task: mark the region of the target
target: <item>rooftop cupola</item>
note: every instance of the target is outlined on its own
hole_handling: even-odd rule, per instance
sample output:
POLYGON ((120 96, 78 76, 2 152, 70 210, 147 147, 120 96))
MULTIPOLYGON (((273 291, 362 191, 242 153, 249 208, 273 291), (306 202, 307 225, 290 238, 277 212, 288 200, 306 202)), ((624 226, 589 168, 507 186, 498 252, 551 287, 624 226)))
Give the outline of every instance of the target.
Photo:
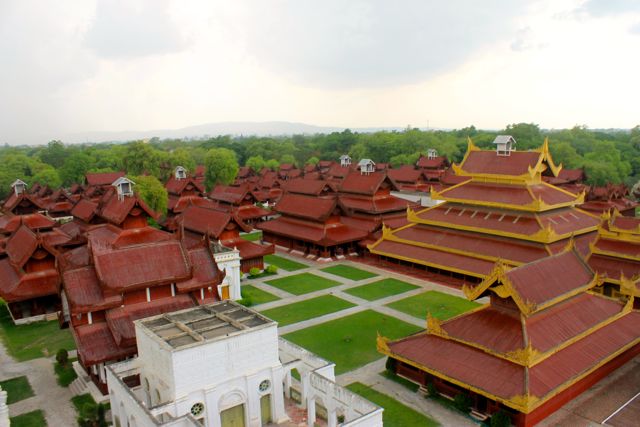
POLYGON ((120 200, 124 199, 124 197, 132 197, 134 193, 133 192, 133 186, 136 183, 132 181, 125 177, 121 177, 112 183, 112 186, 116 187, 117 193, 120 200))
POLYGON ((11 185, 16 195, 17 196, 25 192, 27 185, 26 183, 19 179, 16 179, 11 185))
POLYGON ((511 152, 516 150, 515 145, 516 145, 516 141, 512 136, 508 135, 498 135, 493 142, 496 146, 496 152, 498 156, 510 156, 511 152))
POLYGON ((375 172, 375 162, 374 162, 370 159, 363 159, 358 162, 358 167, 360 170, 361 174, 365 175, 375 172))
POLYGON ((436 158, 438 157, 438 153, 436 149, 431 148, 427 150, 427 158, 431 160, 436 158))
POLYGON ((175 179, 178 180, 186 179, 187 177, 187 171, 184 167, 180 166, 177 166, 175 170, 175 179))
POLYGON ((350 156, 345 154, 343 155, 341 155, 339 159, 342 167, 348 167, 352 164, 352 160, 350 156))

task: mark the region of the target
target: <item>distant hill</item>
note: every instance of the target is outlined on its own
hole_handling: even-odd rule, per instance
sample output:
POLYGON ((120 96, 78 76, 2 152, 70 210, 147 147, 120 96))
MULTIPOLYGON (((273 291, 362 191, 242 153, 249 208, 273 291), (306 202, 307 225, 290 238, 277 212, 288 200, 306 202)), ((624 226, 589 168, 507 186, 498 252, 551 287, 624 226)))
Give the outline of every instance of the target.
MULTIPOLYGON (((86 132, 70 134, 63 138, 64 142, 71 143, 94 142, 116 142, 146 139, 156 137, 162 139, 173 138, 179 139, 213 137, 220 135, 228 135, 237 136, 242 135, 273 136, 301 134, 309 134, 339 132, 347 129, 342 127, 333 127, 319 126, 302 123, 279 121, 270 121, 268 122, 223 122, 203 124, 176 129, 168 129, 141 131, 95 132, 86 132)), ((351 128, 351 130, 359 132, 373 132, 381 130, 402 130, 404 127, 394 127, 384 128, 351 128)))

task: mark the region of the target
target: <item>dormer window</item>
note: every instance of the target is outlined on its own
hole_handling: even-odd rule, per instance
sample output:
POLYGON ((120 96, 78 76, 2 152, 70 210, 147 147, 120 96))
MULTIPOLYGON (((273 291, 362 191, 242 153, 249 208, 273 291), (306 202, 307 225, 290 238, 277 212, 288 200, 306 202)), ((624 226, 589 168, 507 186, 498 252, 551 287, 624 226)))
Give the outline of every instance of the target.
POLYGON ((13 182, 11 186, 14 190, 14 191, 17 196, 25 192, 27 187, 26 183, 19 179, 18 179, 13 182))
POLYGON ((187 177, 187 172, 185 168, 181 166, 178 166, 175 170, 175 179, 179 180, 188 178, 187 177))
POLYGON ((362 159, 358 164, 358 166, 361 172, 361 174, 369 174, 375 172, 375 162, 374 162, 370 159, 362 159))
POLYGON ((352 160, 350 156, 346 155, 342 155, 341 157, 340 155, 340 163, 342 167, 347 167, 351 165, 352 164, 352 160))
POLYGON ((119 200, 125 197, 129 197, 133 196, 133 186, 136 183, 132 181, 125 177, 120 177, 116 181, 112 183, 112 186, 116 187, 119 200))
POLYGON ((512 136, 508 135, 498 135, 493 142, 496 146, 496 152, 498 156, 510 156, 511 152, 516 150, 515 146, 516 142, 512 136))
POLYGON ((438 153, 436 149, 428 149, 427 152, 427 158, 430 160, 432 160, 438 157, 438 153))

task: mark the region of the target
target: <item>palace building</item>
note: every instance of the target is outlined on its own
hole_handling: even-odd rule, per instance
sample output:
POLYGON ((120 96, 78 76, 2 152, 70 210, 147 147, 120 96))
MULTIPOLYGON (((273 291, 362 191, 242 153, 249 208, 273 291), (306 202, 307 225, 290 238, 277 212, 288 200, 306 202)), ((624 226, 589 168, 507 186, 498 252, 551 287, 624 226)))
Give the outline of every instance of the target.
POLYGON ((600 274, 604 281, 603 285, 594 289, 609 296, 619 297, 623 294, 640 297, 640 218, 626 217, 615 210, 611 213, 605 214, 596 239, 591 245, 588 260, 589 265, 600 274))
POLYGON ((86 231, 87 244, 68 251, 59 258, 63 289, 61 293, 62 305, 61 322, 70 326, 78 351, 79 363, 102 392, 106 392, 105 365, 136 355, 134 320, 141 318, 216 301, 233 293, 222 288, 229 286, 215 261, 214 249, 205 241, 200 245, 188 247, 178 234, 170 233, 148 226, 147 219, 156 215, 133 193, 131 181, 120 178, 114 184, 117 190, 109 189, 100 203, 98 213, 105 223, 88 227, 86 231))
POLYGON ((591 291, 602 281, 582 258, 571 242, 563 252, 514 268, 498 261, 481 283, 465 285, 463 289, 468 299, 473 300, 487 296, 491 303, 445 321, 439 321, 428 314, 426 331, 393 342, 379 336, 377 349, 390 358, 388 365, 397 373, 431 390, 452 398, 461 394, 467 397, 474 415, 479 418, 487 418, 500 411, 508 415, 515 426, 533 426, 635 356, 640 353, 640 313, 633 308, 633 297, 626 300, 611 299, 591 291))
POLYGON ((595 238, 600 218, 575 207, 584 201, 584 194, 577 195, 544 182, 542 175, 557 175, 562 167, 554 165, 546 140, 540 149, 528 151, 516 151, 514 138, 499 135, 495 140, 496 150, 480 150, 470 140, 467 152, 459 165, 452 165, 457 177, 465 178, 462 182, 439 191, 432 189, 431 198, 445 202, 416 212, 410 208, 407 213, 408 225, 392 229, 384 227, 381 239, 368 246, 371 255, 383 263, 393 263, 436 274, 450 284, 461 286, 466 283, 479 283, 490 274, 495 263, 500 260, 512 268, 560 252, 571 238, 575 238, 577 248, 586 256, 590 243, 595 238))

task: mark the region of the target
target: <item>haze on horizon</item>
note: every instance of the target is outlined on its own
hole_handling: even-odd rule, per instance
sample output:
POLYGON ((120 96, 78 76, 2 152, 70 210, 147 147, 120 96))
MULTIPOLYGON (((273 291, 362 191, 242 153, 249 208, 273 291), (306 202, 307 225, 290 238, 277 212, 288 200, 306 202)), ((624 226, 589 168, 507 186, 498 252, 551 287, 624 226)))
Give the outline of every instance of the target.
POLYGON ((637 101, 640 97, 637 75, 640 65, 640 0, 496 0, 490 1, 378 0, 274 0, 270 1, 86 0, 3 0, 0 7, 0 144, 42 144, 74 133, 179 128, 205 123, 232 121, 286 121, 336 127, 394 127, 407 125, 453 128, 469 126, 498 129, 515 122, 534 122, 545 128, 562 128, 585 124, 593 128, 630 128, 640 123, 637 101))

